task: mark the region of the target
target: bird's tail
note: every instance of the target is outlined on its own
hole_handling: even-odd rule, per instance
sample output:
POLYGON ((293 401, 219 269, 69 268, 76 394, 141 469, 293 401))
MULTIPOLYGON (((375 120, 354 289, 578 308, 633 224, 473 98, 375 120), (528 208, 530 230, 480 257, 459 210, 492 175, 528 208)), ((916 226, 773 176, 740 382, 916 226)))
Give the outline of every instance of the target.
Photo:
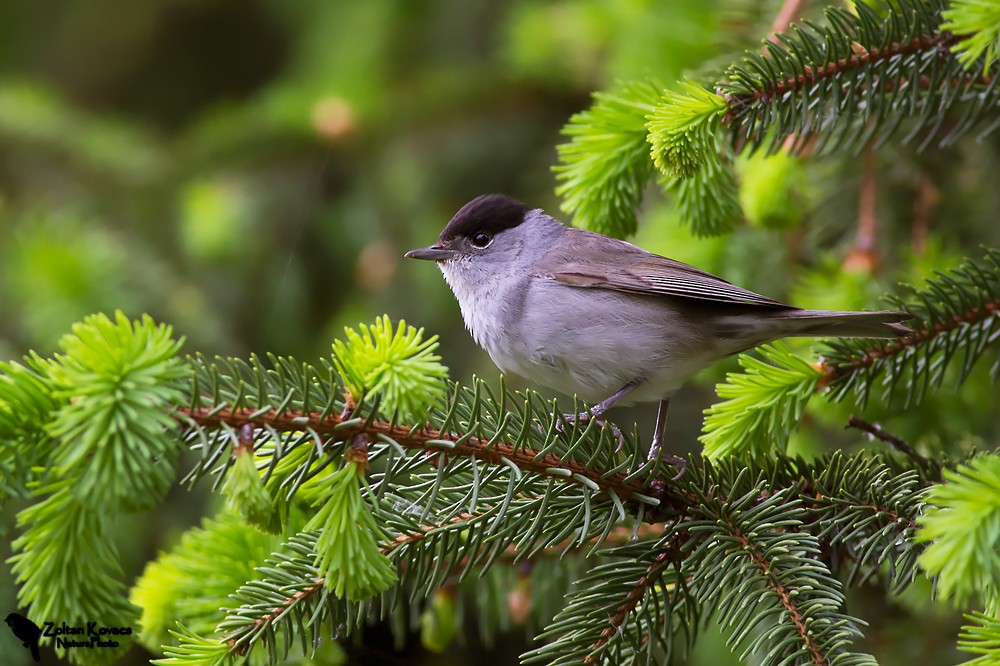
POLYGON ((898 311, 855 312, 845 311, 789 310, 775 316, 775 320, 781 323, 782 337, 846 337, 869 338, 897 338, 912 334, 913 330, 900 322, 913 318, 910 314, 898 311))

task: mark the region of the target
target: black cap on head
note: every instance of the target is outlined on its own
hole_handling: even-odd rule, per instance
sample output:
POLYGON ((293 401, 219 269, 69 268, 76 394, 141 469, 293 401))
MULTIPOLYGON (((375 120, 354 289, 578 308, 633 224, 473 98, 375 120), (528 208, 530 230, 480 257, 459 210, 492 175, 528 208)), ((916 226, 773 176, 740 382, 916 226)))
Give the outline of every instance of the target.
POLYGON ((522 223, 525 215, 530 209, 523 203, 503 194, 489 194, 477 197, 462 207, 445 227, 439 238, 439 243, 446 243, 460 236, 468 237, 476 232, 483 231, 493 234, 515 227, 522 223))

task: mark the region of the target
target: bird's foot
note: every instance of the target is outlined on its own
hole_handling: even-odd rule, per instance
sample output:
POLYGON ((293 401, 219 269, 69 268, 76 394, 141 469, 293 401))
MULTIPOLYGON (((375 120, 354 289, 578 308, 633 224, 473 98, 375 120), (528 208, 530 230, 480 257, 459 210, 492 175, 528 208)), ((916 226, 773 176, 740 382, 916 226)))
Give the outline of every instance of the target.
POLYGON ((670 480, 675 481, 681 478, 686 471, 687 463, 684 458, 672 454, 664 455, 661 454, 662 439, 655 437, 651 445, 648 456, 648 460, 653 460, 657 459, 668 462, 675 467, 678 471, 670 480))
POLYGON ((563 414, 557 418, 555 427, 558 432, 563 433, 569 428, 576 424, 584 424, 593 421, 598 427, 609 429, 618 443, 616 449, 616 453, 620 451, 624 445, 625 440, 622 431, 616 426, 602 419, 591 411, 586 411, 577 414, 569 413, 563 414))
POLYGON ((673 465, 678 471, 671 479, 671 481, 678 481, 686 472, 687 463, 684 458, 674 455, 663 456, 663 459, 673 465))

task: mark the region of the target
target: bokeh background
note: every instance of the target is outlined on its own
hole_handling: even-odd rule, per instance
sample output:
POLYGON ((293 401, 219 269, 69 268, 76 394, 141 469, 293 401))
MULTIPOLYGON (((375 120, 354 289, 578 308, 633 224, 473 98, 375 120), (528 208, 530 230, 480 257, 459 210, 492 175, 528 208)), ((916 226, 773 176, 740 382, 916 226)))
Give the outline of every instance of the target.
MULTIPOLYGON (((671 83, 687 72, 715 71, 738 48, 753 48, 765 34, 781 2, 622 0, 364 0, 65 0, 0 3, 0 359, 17 358, 31 349, 50 354, 72 323, 95 311, 148 312, 186 338, 185 351, 237 356, 268 352, 310 360, 326 354, 342 330, 385 313, 441 335, 441 352, 454 380, 468 382, 474 373, 496 381, 497 371, 464 331, 457 306, 435 267, 402 259, 405 250, 430 244, 454 212, 474 195, 502 191, 557 214, 553 167, 561 129, 572 114, 589 107, 591 92, 649 75, 671 83)), ((854 158, 819 164, 799 190, 807 200, 788 202, 800 228, 792 232, 746 226, 721 239, 696 239, 679 224, 667 198, 648 196, 637 243, 728 277, 750 288, 803 305, 838 307, 841 296, 870 305, 896 280, 954 264, 978 242, 996 241, 997 187, 974 198, 931 201, 940 218, 964 220, 953 234, 913 233, 905 223, 888 228, 880 262, 853 253, 860 172, 854 158)), ((529 639, 515 630, 493 649, 480 646, 474 635, 445 655, 431 655, 414 640, 400 653, 378 626, 346 652, 350 663, 513 663, 529 639)), ((152 520, 123 517, 121 545, 135 571, 204 514, 205 489, 178 489, 152 520)), ((901 638, 907 613, 937 613, 916 601, 870 611, 883 620, 871 641, 895 645, 883 663, 922 663, 917 655, 946 652, 958 627, 953 614, 943 614, 941 635, 901 638)), ((956 180, 996 168, 996 150, 978 149, 958 170, 914 156, 879 172, 887 199, 913 201, 914 173, 946 172, 956 180)), ((732 364, 715 369, 674 401, 668 438, 677 452, 695 449, 703 408, 713 400, 712 385, 732 364)), ((955 420, 995 428, 995 399, 988 395, 954 402, 955 420)), ((691 663, 735 663, 710 629, 691 663)), ((649 430, 654 415, 652 408, 619 412, 618 422, 649 430)), ((7 569, 0 572, 0 609, 17 607, 7 569)), ((848 441, 834 430, 799 443, 848 441)), ((7 537, 15 533, 10 505, 3 511, 7 537)), ((140 664, 150 657, 136 649, 129 658, 140 664)))

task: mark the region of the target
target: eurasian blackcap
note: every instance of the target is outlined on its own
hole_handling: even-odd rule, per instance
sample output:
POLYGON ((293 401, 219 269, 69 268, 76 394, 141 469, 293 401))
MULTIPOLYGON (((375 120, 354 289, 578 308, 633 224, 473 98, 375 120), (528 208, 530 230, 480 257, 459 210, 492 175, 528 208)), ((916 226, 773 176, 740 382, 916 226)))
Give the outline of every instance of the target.
POLYGON ((501 194, 479 196, 460 209, 442 231, 435 245, 410 251, 405 257, 436 261, 458 302, 467 328, 501 370, 596 404, 585 413, 563 417, 578 420, 596 419, 614 405, 660 401, 649 457, 658 456, 670 395, 695 374, 724 357, 782 337, 901 337, 911 330, 898 323, 911 317, 898 311, 858 312, 803 310, 741 288, 701 270, 649 252, 627 242, 566 226, 547 214, 501 194))

